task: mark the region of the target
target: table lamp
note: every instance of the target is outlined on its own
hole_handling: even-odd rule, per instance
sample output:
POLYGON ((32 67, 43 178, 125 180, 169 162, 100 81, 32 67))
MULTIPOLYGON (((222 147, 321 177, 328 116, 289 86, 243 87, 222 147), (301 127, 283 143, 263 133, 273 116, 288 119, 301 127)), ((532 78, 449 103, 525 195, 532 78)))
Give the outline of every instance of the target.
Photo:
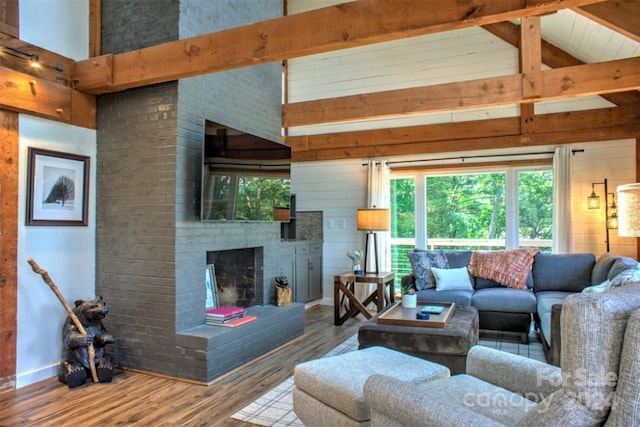
POLYGON ((365 264, 364 266, 365 274, 372 272, 368 268, 368 257, 371 237, 373 238, 374 244, 375 272, 376 276, 379 272, 378 263, 377 240, 376 231, 390 231, 390 209, 373 208, 357 209, 357 229, 360 231, 367 231, 364 259, 365 264))

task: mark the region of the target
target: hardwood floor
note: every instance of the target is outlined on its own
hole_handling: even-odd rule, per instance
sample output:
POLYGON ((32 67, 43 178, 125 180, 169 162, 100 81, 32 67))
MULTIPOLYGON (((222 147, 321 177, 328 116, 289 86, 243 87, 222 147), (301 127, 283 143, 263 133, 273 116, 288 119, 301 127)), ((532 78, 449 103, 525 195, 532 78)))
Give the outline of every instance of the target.
POLYGON ((291 375, 296 364, 308 360, 318 358, 355 333, 365 320, 361 315, 351 319, 341 326, 333 326, 333 307, 317 305, 307 309, 305 319, 305 332, 303 336, 284 346, 256 360, 252 361, 206 386, 120 369, 110 384, 89 383, 79 388, 70 389, 53 378, 15 390, 0 392, 0 427, 27 426, 170 426, 247 426, 251 424, 230 419, 230 416, 291 375))

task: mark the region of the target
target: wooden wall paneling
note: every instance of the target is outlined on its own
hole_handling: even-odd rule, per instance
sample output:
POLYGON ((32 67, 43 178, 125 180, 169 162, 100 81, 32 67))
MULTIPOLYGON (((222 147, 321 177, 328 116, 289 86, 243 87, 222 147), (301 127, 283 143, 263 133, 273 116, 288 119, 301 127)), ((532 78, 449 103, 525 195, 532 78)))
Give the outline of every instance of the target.
POLYGON ((17 248, 18 226, 18 170, 19 160, 18 127, 18 114, 10 111, 0 110, 0 179, 0 301, 2 305, 0 312, 0 390, 15 387, 16 361, 17 311, 17 248))
POLYGON ((0 312, 0 389, 15 387, 17 318, 17 279, 18 179, 18 114, 0 109, 0 151, 2 155, 0 174, 0 206, 2 210, 0 217, 0 298, 2 305, 0 312))
MULTIPOLYGON (((16 381, 17 327, 17 252, 18 230, 18 208, 19 128, 18 124, 19 117, 17 113, 4 110, 0 106, 0 261, 0 302, 2 306, 0 313, 0 390, 15 388, 16 381)), ((0 0, 0 39, 5 40, 4 34, 10 37, 19 37, 19 0, 0 0)))

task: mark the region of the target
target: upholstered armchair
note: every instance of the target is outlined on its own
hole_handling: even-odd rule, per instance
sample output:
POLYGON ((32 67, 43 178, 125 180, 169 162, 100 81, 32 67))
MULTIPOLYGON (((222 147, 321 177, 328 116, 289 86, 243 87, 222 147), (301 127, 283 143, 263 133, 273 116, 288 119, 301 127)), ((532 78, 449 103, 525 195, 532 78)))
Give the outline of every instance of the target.
POLYGON ((413 384, 379 374, 369 377, 365 384, 364 395, 371 412, 371 426, 514 426, 591 426, 595 425, 618 426, 640 426, 640 283, 634 283, 600 294, 577 294, 567 297, 563 306, 561 321, 562 346, 560 368, 518 356, 478 346, 471 349, 467 361, 467 373, 433 381, 413 384))

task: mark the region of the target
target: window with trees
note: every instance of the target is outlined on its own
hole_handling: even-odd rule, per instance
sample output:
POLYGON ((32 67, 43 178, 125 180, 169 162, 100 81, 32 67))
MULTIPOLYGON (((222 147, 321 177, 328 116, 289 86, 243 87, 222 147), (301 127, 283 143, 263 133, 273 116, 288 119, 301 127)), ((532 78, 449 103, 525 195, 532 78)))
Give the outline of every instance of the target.
POLYGON ((437 172, 404 174, 394 173, 391 180, 391 199, 392 221, 391 228, 392 270, 398 274, 408 274, 411 270, 406 254, 415 247, 433 249, 462 250, 492 250, 525 247, 536 247, 544 251, 550 251, 552 246, 553 176, 550 164, 533 168, 508 168, 467 172, 437 172))

